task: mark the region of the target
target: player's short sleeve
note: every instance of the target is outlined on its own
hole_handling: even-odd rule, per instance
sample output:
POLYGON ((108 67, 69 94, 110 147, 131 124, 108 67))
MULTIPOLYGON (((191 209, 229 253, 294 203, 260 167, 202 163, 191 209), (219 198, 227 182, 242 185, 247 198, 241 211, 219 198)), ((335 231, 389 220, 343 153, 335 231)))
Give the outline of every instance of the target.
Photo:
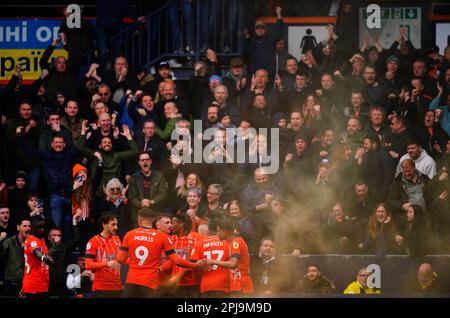
POLYGON ((175 252, 172 245, 173 245, 173 241, 172 240, 167 234, 163 233, 161 233, 160 239, 162 243, 163 249, 163 250, 167 256, 175 253, 175 252))
POLYGON ((128 232, 124 237, 122 242, 120 246, 120 250, 126 252, 130 251, 129 250, 129 244, 130 232, 128 232))
POLYGON ((96 240, 92 239, 87 243, 86 248, 85 257, 88 258, 95 259, 95 255, 97 254, 98 244, 94 241, 96 240))
POLYGON ((35 249, 39 248, 42 249, 42 247, 40 243, 37 239, 33 238, 28 241, 29 247, 30 252, 33 253, 35 249))
POLYGON ((241 257, 243 245, 243 242, 240 241, 242 240, 236 239, 231 242, 231 254, 230 258, 236 258, 240 259, 241 257))
POLYGON ((196 243, 192 249, 190 255, 190 260, 193 261, 197 261, 201 259, 201 251, 202 242, 200 241, 196 243))

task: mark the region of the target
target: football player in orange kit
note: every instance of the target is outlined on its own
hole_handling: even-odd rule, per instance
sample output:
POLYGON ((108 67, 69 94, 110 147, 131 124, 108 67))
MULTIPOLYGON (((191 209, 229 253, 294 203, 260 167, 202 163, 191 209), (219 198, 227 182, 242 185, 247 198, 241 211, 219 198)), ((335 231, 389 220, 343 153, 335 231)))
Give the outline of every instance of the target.
POLYGON ((230 295, 238 296, 242 295, 247 296, 253 294, 253 283, 250 276, 250 259, 247 244, 241 237, 235 234, 236 225, 234 221, 227 218, 219 220, 217 230, 218 237, 223 240, 227 240, 230 245, 230 261, 212 260, 211 263, 226 268, 230 269, 230 295))
POLYGON ((32 228, 32 235, 27 236, 24 243, 24 272, 22 292, 26 298, 47 298, 49 295, 49 265, 53 264, 53 259, 48 254, 48 249, 45 242, 44 237, 46 233, 46 229, 45 220, 38 218, 40 219, 33 219, 32 228))
MULTIPOLYGON (((138 220, 139 228, 129 231, 125 236, 119 252, 117 256, 117 260, 122 263, 128 259, 129 267, 124 294, 124 297, 130 298, 143 297, 153 297, 157 295, 156 290, 158 286, 158 269, 162 252, 164 251, 172 263, 178 266, 195 269, 205 267, 206 261, 200 261, 195 264, 181 258, 176 255, 171 242, 169 235, 161 231, 152 228, 153 212, 149 209, 142 209, 138 211, 138 220)), ((155 221, 157 226, 162 224, 166 225, 171 231, 171 222, 169 217, 165 216, 160 216, 155 221)))
POLYGON ((110 213, 105 213, 100 218, 103 229, 101 233, 93 237, 87 244, 85 258, 85 265, 87 270, 93 270, 94 274, 94 279, 92 289, 96 298, 117 298, 121 297, 123 288, 120 276, 120 264, 115 260, 121 244, 119 236, 116 234, 118 227, 118 222, 117 215, 110 213))
MULTIPOLYGON (((203 236, 192 230, 192 220, 186 215, 181 214, 176 216, 172 217, 172 222, 173 226, 172 231, 173 235, 171 237, 173 243, 173 247, 178 256, 184 259, 188 260, 194 247, 199 241, 203 240, 203 236)), ((199 281, 198 272, 191 270, 184 270, 180 267, 169 263, 172 269, 172 278, 170 279, 170 283, 177 286, 172 291, 172 296, 179 298, 199 297, 199 281)))
MULTIPOLYGON (((198 242, 191 253, 191 261, 195 261, 203 259, 208 260, 208 264, 217 261, 228 261, 230 253, 229 244, 226 240, 222 240, 216 235, 217 224, 215 219, 211 219, 209 226, 209 236, 198 242)), ((213 265, 204 270, 200 274, 200 289, 201 297, 208 298, 223 298, 228 296, 229 290, 229 270, 223 267, 213 265)))

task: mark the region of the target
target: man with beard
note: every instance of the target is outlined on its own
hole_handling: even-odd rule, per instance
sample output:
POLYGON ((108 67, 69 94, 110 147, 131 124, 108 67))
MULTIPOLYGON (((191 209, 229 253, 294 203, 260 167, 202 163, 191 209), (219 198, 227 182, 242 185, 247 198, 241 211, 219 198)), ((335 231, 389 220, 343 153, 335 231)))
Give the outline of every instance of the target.
POLYGON ((24 256, 25 264, 24 275, 22 285, 22 292, 25 297, 30 299, 43 298, 47 298, 49 295, 49 265, 53 264, 53 260, 51 256, 48 255, 48 250, 44 238, 46 231, 45 221, 41 219, 36 219, 32 225, 32 235, 27 236, 24 243, 24 256))
MULTIPOLYGON (((122 126, 123 131, 122 135, 127 139, 130 150, 122 151, 117 151, 113 144, 112 138, 108 136, 104 136, 100 139, 98 147, 102 158, 103 158, 103 167, 102 178, 99 187, 93 191, 95 191, 96 200, 102 200, 104 195, 103 188, 110 179, 121 176, 123 162, 132 158, 138 154, 138 150, 136 145, 132 138, 129 128, 125 125, 122 126)), ((81 137, 78 144, 78 148, 90 158, 95 159, 95 152, 85 146, 86 138, 85 138, 88 128, 86 120, 82 126, 81 137)))
POLYGON ((121 265, 115 260, 121 244, 120 239, 116 234, 118 227, 118 221, 116 215, 109 213, 104 213, 100 218, 102 229, 101 233, 95 236, 87 243, 85 259, 86 269, 94 271, 94 279, 92 288, 95 298, 121 298, 123 288, 121 283, 120 272, 121 265))
POLYGON ((372 197, 378 202, 384 202, 388 194, 394 175, 395 167, 395 163, 392 157, 388 153, 385 148, 381 147, 378 137, 373 135, 371 136, 366 136, 363 142, 364 152, 361 151, 357 153, 358 158, 357 162, 361 170, 362 177, 366 182, 368 186, 372 191, 372 197))
POLYGON ((17 224, 17 228, 18 234, 14 236, 7 238, 0 236, 0 258, 4 261, 5 265, 4 290, 4 296, 11 297, 18 297, 22 287, 22 283, 24 272, 24 256, 23 245, 27 237, 31 231, 31 220, 23 218, 17 224))
MULTIPOLYGON (((118 151, 123 151, 129 149, 125 138, 121 135, 118 127, 113 127, 112 122, 112 118, 110 114, 106 112, 99 114, 98 118, 97 125, 91 125, 86 133, 86 146, 93 150, 98 150, 98 146, 102 138, 108 136, 113 142, 114 148, 118 151)), ((85 124, 83 121, 83 125, 85 124)))
MULTIPOLYGON (((220 84, 215 87, 213 91, 213 95, 214 99, 212 102, 208 100, 209 104, 211 103, 217 103, 219 108, 219 112, 228 112, 230 115, 232 124, 239 125, 241 116, 239 110, 233 105, 229 101, 229 96, 227 86, 220 84)), ((202 111, 202 119, 206 119, 207 115, 207 107, 204 107, 202 111)), ((203 105, 206 106, 208 105, 203 105)))
POLYGON ((167 183, 162 172, 152 170, 152 160, 150 154, 147 152, 141 152, 138 157, 139 170, 132 177, 130 181, 129 196, 132 206, 132 210, 131 219, 133 223, 137 223, 137 213, 140 208, 150 208, 154 210, 158 210, 162 207, 167 195, 167 183))

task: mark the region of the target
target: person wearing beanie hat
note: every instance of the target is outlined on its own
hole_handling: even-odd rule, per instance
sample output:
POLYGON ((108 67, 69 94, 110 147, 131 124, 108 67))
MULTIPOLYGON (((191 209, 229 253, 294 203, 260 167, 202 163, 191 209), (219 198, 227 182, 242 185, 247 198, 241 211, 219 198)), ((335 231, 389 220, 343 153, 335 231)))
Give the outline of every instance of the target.
POLYGON ((274 114, 273 119, 273 127, 278 128, 286 128, 287 124, 287 117, 284 113, 280 112, 278 112, 274 114))
POLYGON ((79 215, 80 219, 84 221, 89 218, 90 212, 90 204, 92 201, 93 196, 90 184, 88 177, 87 169, 83 165, 76 163, 72 170, 72 176, 74 179, 73 185, 72 206, 72 215, 79 215))
POLYGON ((396 92, 400 90, 402 85, 400 81, 400 76, 399 72, 400 60, 396 55, 392 55, 387 58, 386 63, 386 72, 384 77, 388 86, 390 90, 396 92))
POLYGON ((27 173, 24 171, 20 170, 16 172, 16 180, 19 179, 23 179, 26 183, 27 177, 27 173))
POLYGON ((388 64, 392 62, 396 63, 398 65, 400 62, 399 57, 398 57, 395 55, 391 55, 387 58, 386 63, 387 64, 388 64))
MULTIPOLYGON (((83 173, 84 171, 84 178, 87 174, 87 169, 83 165, 76 163, 78 164, 75 164, 72 170, 72 176, 75 178, 80 172, 80 175, 83 175, 82 171, 83 173)), ((86 178, 83 179, 86 180, 86 178)))
POLYGON ((220 110, 218 114, 218 123, 216 126, 219 128, 236 128, 236 126, 235 125, 231 123, 231 113, 226 109, 222 109, 224 110, 220 110))
POLYGON ((217 75, 212 75, 209 79, 209 81, 210 85, 213 81, 217 81, 219 85, 220 84, 223 84, 223 80, 222 77, 221 77, 217 75))

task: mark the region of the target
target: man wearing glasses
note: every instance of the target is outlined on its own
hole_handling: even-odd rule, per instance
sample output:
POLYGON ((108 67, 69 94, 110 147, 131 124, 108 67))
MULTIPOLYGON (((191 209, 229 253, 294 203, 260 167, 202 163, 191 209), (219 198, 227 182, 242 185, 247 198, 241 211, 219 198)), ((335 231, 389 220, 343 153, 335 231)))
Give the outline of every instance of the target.
POLYGON ((130 181, 129 193, 129 197, 132 207, 131 216, 131 220, 133 224, 137 222, 137 211, 141 208, 149 208, 156 211, 162 207, 167 195, 167 183, 162 173, 157 171, 152 170, 152 160, 148 152, 141 152, 138 157, 138 164, 140 169, 133 175, 130 181))
POLYGON ((381 294, 381 290, 377 288, 372 288, 368 287, 367 282, 368 278, 371 274, 371 273, 367 271, 367 268, 363 268, 359 270, 355 281, 349 284, 345 290, 344 289, 344 294, 381 294))

